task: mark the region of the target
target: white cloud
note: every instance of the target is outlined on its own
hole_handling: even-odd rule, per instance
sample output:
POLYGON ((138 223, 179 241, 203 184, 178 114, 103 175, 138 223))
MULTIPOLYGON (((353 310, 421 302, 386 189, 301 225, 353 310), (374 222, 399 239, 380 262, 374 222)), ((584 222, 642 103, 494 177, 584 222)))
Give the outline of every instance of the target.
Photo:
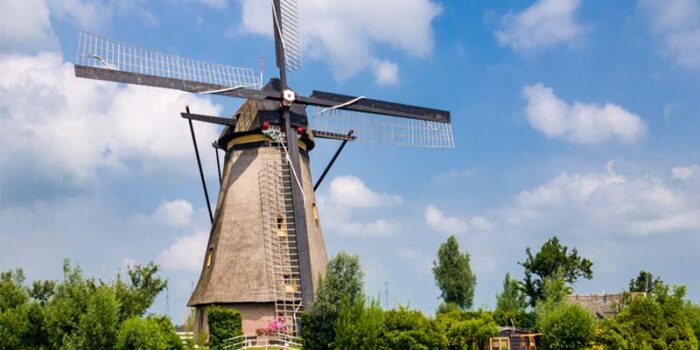
POLYGON ((182 199, 171 201, 165 201, 161 202, 152 217, 155 221, 169 226, 178 227, 187 227, 193 224, 193 208, 192 204, 187 201, 182 199))
POLYGON ((694 164, 695 165, 673 167, 671 170, 673 178, 676 179, 685 180, 689 178, 695 174, 700 168, 700 165, 694 164))
MULTIPOLYGON (((366 0, 345 1, 337 0, 307 0, 299 2, 299 19, 302 43, 309 57, 321 61, 328 61, 333 70, 336 79, 344 80, 365 69, 372 69, 376 58, 373 49, 375 45, 388 45, 401 50, 413 56, 424 57, 432 51, 433 45, 432 21, 441 11, 440 6, 431 0, 385 0, 379 7, 376 1, 366 0)), ((271 36, 272 32, 270 2, 253 0, 242 0, 242 24, 239 30, 243 32, 271 36)), ((393 74, 390 68, 389 75, 393 74)))
POLYGON ((379 85, 394 85, 398 84, 398 80, 399 68, 397 64, 393 62, 386 60, 377 60, 374 65, 373 69, 375 78, 375 82, 379 85))
POLYGON ((387 205, 396 205, 402 203, 402 197, 383 193, 377 193, 366 187, 363 181, 354 176, 340 176, 333 179, 330 185, 330 195, 329 200, 335 204, 341 205, 353 208, 369 208, 387 205))
POLYGON ((40 50, 57 46, 57 40, 51 27, 48 5, 42 0, 8 0, 3 2, 3 19, 0 23, 0 52, 8 53, 11 52, 37 52, 40 50))
POLYGON ((638 115, 632 113, 617 105, 610 103, 602 105, 577 102, 570 104, 558 98, 552 89, 539 83, 534 85, 525 86, 522 90, 523 96, 526 100, 525 114, 531 126, 550 138, 561 139, 580 144, 591 144, 604 142, 614 138, 626 143, 632 143, 643 137, 646 132, 646 125, 638 115))
POLYGON ((700 227, 700 190, 690 187, 674 187, 660 179, 647 175, 630 178, 615 172, 611 161, 605 173, 573 174, 562 173, 550 181, 533 189, 524 191, 517 195, 513 204, 505 208, 495 216, 495 220, 508 228, 528 232, 536 230, 547 232, 556 232, 560 230, 592 236, 598 234, 648 235, 698 231, 700 227))
POLYGON ((425 211, 425 219, 430 228, 436 232, 448 234, 462 234, 467 232, 467 223, 461 219, 456 217, 447 217, 443 212, 433 205, 429 205, 425 211))
MULTIPOLYGON (((51 181, 79 184, 95 180, 97 172, 102 168, 127 170, 136 165, 148 170, 163 166, 176 169, 191 161, 192 153, 189 131, 178 115, 183 106, 188 104, 203 114, 219 114, 221 107, 212 103, 210 99, 171 90, 119 85, 75 78, 72 65, 62 61, 60 53, 46 52, 34 56, 0 55, 0 69, 6 73, 0 83, 0 120, 5 127, 4 132, 6 136, 0 139, 0 167, 9 167, 9 160, 22 160, 31 165, 34 175, 51 181)), ((203 148, 217 137, 216 127, 201 123, 196 129, 203 148)))
POLYGON ((661 38, 663 42, 666 54, 674 60, 677 65, 695 69, 700 69, 700 3, 694 0, 639 0, 640 7, 647 11, 651 19, 653 32, 661 38))
POLYGON ((420 251, 402 246, 397 246, 395 250, 396 255, 400 258, 413 261, 420 259, 424 256, 423 255, 420 251))
POLYGON ((402 197, 388 194, 375 192, 368 188, 359 178, 352 176, 342 176, 334 178, 331 182, 329 195, 325 196, 318 196, 318 203, 324 230, 352 236, 389 236, 395 234, 400 228, 400 224, 393 220, 382 218, 377 218, 366 220, 359 220, 355 217, 367 213, 366 209, 377 209, 381 207, 394 206, 402 203, 402 197))
POLYGON ((205 231, 199 231, 191 235, 178 238, 173 244, 159 254, 157 258, 158 263, 162 265, 165 269, 181 271, 199 271, 202 267, 202 263, 206 249, 206 245, 208 240, 208 233, 205 231))
POLYGON ((500 45, 508 46, 517 51, 528 51, 546 48, 557 44, 566 43, 571 44, 575 42, 584 31, 582 26, 576 22, 574 15, 580 4, 580 0, 540 0, 518 14, 510 12, 501 18, 501 28, 495 32, 495 36, 500 45))

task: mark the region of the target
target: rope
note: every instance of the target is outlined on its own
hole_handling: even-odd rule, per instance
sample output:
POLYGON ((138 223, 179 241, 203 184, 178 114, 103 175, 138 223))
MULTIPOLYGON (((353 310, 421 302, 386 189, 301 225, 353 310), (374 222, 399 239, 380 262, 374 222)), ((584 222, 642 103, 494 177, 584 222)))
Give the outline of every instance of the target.
POLYGON ((304 193, 303 188, 296 172, 284 142, 280 139, 282 138, 278 136, 277 140, 282 146, 285 153, 285 157, 288 163, 293 175, 302 195, 304 203, 306 203, 306 198, 304 193))
POLYGON ((327 112, 327 111, 334 110, 341 108, 346 107, 366 98, 364 96, 360 96, 353 99, 343 103, 330 107, 321 110, 319 114, 323 114, 327 112))
POLYGON ((240 89, 245 87, 242 85, 237 85, 239 86, 224 88, 220 89, 210 90, 205 91, 197 92, 197 94, 214 94, 233 91, 240 89))

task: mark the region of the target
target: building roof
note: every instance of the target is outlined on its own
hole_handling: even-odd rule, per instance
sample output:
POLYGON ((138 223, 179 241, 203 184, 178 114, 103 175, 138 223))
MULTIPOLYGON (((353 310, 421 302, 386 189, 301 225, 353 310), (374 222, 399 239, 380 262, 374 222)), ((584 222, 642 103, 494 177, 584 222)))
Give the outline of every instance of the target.
POLYGON ((570 302, 576 303, 595 314, 599 319, 611 317, 617 314, 623 304, 623 302, 626 294, 621 293, 617 294, 600 294, 578 295, 569 295, 566 300, 570 302))

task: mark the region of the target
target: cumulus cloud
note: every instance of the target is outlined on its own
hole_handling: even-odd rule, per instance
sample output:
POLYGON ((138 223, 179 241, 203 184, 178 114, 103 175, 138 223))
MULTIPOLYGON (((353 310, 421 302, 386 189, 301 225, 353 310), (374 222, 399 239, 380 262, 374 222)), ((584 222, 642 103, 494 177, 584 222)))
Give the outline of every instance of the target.
POLYGON ((204 254, 206 250, 206 246, 208 239, 208 233, 205 231, 199 231, 191 235, 178 238, 174 243, 159 254, 157 258, 158 263, 162 265, 165 269, 181 271, 199 271, 202 267, 202 263, 204 259, 204 254))
POLYGON ((652 31, 662 40, 666 55, 675 61, 676 65, 694 69, 700 69, 700 3, 694 0, 639 0, 640 7, 646 11, 651 19, 652 31))
POLYGON ((552 89, 538 82, 538 84, 525 86, 521 91, 526 101, 525 114, 530 125, 550 138, 559 139, 581 144, 594 144, 616 139, 625 143, 632 143, 643 137, 646 132, 646 125, 639 116, 626 110, 622 107, 611 103, 607 103, 603 105, 577 102, 569 103, 558 98, 552 89))
POLYGON ((346 235, 363 236, 389 236, 397 232, 400 227, 399 223, 393 220, 382 218, 376 218, 368 220, 359 220, 355 217, 367 213, 366 209, 376 209, 381 207, 394 206, 402 203, 402 198, 398 196, 376 192, 368 188, 363 181, 354 176, 341 176, 333 179, 330 185, 330 191, 328 195, 318 197, 318 202, 322 217, 322 223, 325 230, 346 235))
MULTIPOLYGON (((300 27, 302 43, 309 57, 321 61, 327 61, 332 68, 336 79, 344 80, 365 69, 373 69, 378 83, 394 82, 398 67, 384 64, 377 75, 376 56, 374 52, 374 45, 388 45, 416 57, 424 57, 433 50, 433 36, 432 21, 441 11, 440 6, 431 0, 385 0, 378 8, 376 1, 366 0, 347 1, 335 0, 307 0, 299 2, 300 27)), ((242 0, 242 25, 237 31, 272 36, 272 26, 269 1, 242 0)))
POLYGON ((581 174, 571 174, 563 173, 546 183, 530 190, 523 191, 516 196, 513 204, 500 211, 495 220, 507 227, 524 231, 539 230, 547 232, 556 232, 563 229, 569 232, 591 235, 598 234, 620 234, 630 236, 700 231, 700 198, 698 189, 692 188, 675 187, 661 179, 648 175, 633 177, 628 177, 614 171, 614 163, 610 162, 605 172, 581 174))
POLYGON ((176 227, 188 227, 192 225, 193 221, 193 207, 191 203, 183 199, 180 199, 172 201, 162 201, 152 216, 153 221, 166 225, 176 227))
POLYGON ((528 8, 518 13, 509 12, 501 18, 501 27, 495 33, 495 37, 500 45, 509 47, 517 51, 528 51, 546 48, 558 44, 574 43, 584 31, 582 26, 576 20, 574 15, 580 5, 580 0, 539 0, 528 8))
MULTIPOLYGON (((187 126, 177 117, 183 106, 188 104, 204 114, 219 114, 221 107, 212 103, 210 99, 171 90, 119 85, 74 78, 72 65, 63 61, 59 53, 46 52, 36 55, 0 55, 0 69, 6 73, 0 83, 0 117, 6 136, 0 139, 0 166, 6 169, 11 158, 15 167, 19 166, 18 160, 25 162, 35 176, 53 182, 82 183, 93 181, 99 169, 107 169, 127 171, 135 165, 148 170, 161 166, 177 169, 192 157, 191 145, 186 142, 190 138, 187 126)), ((216 127, 202 124, 197 126, 197 132, 203 146, 217 137, 216 127)), ((0 182, 5 181, 11 172, 3 172, 0 182)))
POLYGON ((8 0, 3 3, 3 19, 0 23, 0 52, 8 53, 13 52, 24 52, 35 53, 43 49, 57 47, 57 40, 51 26, 49 8, 43 0, 8 0))
POLYGON ((429 205, 425 211, 425 219, 430 228, 436 232, 448 234, 462 234, 467 232, 467 226, 466 222, 459 218, 446 216, 443 212, 433 205, 429 205))

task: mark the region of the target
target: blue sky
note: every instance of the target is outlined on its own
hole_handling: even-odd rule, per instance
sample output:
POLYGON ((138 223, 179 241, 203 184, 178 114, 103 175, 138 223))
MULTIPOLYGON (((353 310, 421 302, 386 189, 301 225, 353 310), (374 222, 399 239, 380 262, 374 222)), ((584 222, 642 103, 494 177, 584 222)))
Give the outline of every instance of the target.
MULTIPOLYGON (((326 242, 330 254, 343 250, 359 254, 365 267, 368 294, 378 295, 389 281, 389 304, 408 304, 431 313, 439 302, 430 269, 438 245, 453 233, 469 253, 478 279, 475 306, 491 306, 506 272, 521 277, 526 246, 537 247, 554 234, 594 261, 594 280, 577 283, 578 294, 620 291, 643 268, 670 282, 688 284, 692 300, 700 301, 700 256, 700 161, 698 153, 700 66, 700 3, 692 0, 586 1, 569 0, 479 1, 392 0, 387 2, 299 0, 305 67, 289 77, 294 88, 303 95, 317 89, 448 109, 452 112, 456 149, 430 150, 357 143, 348 146, 317 195, 326 242)), ((258 69, 261 55, 265 59, 264 76, 275 75, 268 2, 248 0, 156 0, 101 1, 9 0, 7 20, 0 25, 0 119, 4 131, 0 151, 0 270, 22 266, 30 278, 59 278, 61 259, 69 256, 89 273, 109 279, 131 262, 159 261, 170 281, 169 300, 161 296, 152 310, 182 319, 193 282, 198 276, 208 230, 206 213, 186 124, 177 115, 186 103, 201 113, 231 115, 241 101, 226 98, 197 96, 171 91, 80 80, 71 76, 78 30, 90 30, 134 45, 207 61, 258 69)), ((213 154, 206 146, 219 132, 214 126, 197 125, 211 190, 218 191, 213 154)), ((313 172, 319 174, 338 144, 323 141, 312 153, 313 172)))

